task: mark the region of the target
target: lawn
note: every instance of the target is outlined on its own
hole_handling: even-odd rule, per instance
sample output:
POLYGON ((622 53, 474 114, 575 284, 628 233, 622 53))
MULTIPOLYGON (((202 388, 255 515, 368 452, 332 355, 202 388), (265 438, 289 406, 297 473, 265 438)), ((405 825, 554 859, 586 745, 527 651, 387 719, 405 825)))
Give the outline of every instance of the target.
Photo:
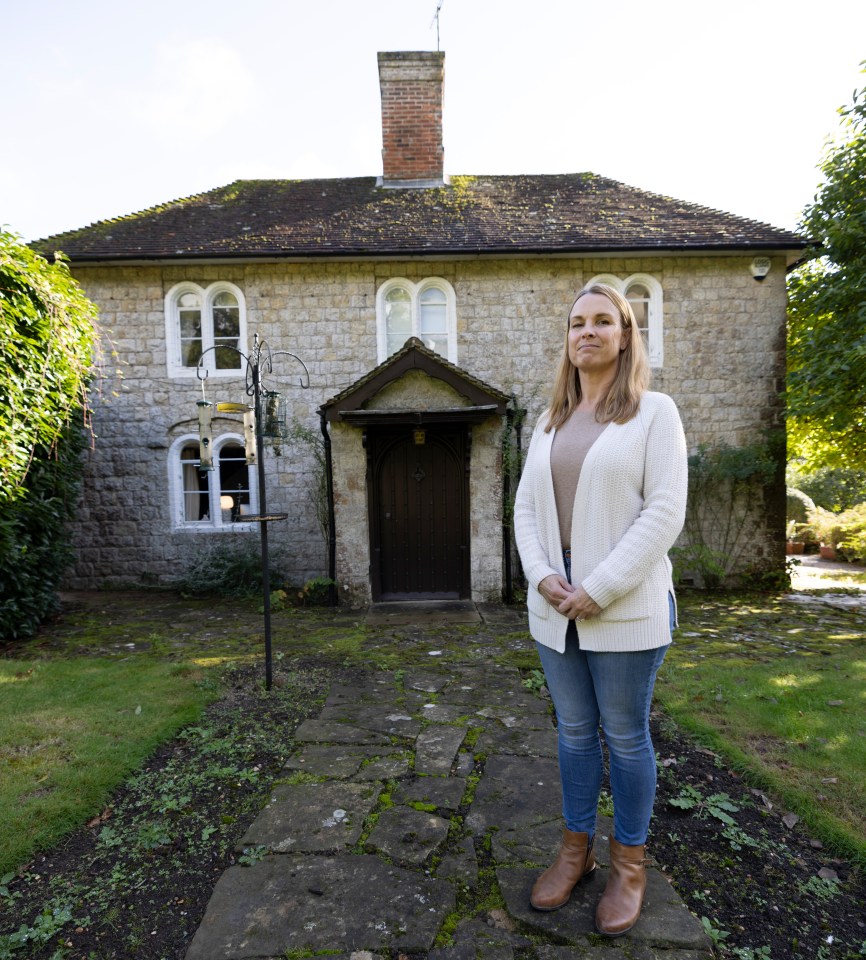
POLYGON ((140 765, 156 746, 196 719, 215 691, 214 683, 205 683, 203 671, 192 666, 144 657, 129 657, 114 661, 93 658, 48 660, 0 659, 0 810, 0 876, 18 866, 36 850, 48 847, 101 809, 112 790, 140 765))
POLYGON ((866 634, 863 615, 815 603, 761 596, 719 596, 692 594, 680 598, 680 632, 662 669, 656 689, 657 700, 668 715, 725 756, 755 782, 772 791, 791 810, 800 816, 823 841, 866 866, 866 676, 866 634))

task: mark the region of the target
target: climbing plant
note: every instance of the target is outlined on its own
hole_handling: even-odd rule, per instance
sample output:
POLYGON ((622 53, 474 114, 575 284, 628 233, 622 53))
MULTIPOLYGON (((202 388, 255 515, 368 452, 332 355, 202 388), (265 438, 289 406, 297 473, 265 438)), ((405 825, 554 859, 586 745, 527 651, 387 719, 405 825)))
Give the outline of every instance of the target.
POLYGON ((741 560, 754 515, 766 502, 766 491, 776 481, 784 436, 769 435, 764 441, 736 448, 723 443, 713 448, 703 444, 689 459, 689 492, 685 522, 686 546, 675 548, 670 552, 679 577, 689 571, 698 574, 706 589, 718 589, 724 585, 741 560))

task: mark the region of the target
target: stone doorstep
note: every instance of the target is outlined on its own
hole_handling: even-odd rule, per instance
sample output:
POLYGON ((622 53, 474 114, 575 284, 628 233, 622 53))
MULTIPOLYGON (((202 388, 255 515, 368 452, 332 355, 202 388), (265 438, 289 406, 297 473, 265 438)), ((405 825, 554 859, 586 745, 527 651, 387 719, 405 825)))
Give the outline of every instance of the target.
POLYGON ((482 619, 473 601, 448 600, 444 601, 415 601, 372 603, 367 611, 365 622, 372 626, 416 626, 423 628, 445 623, 479 623, 482 619))

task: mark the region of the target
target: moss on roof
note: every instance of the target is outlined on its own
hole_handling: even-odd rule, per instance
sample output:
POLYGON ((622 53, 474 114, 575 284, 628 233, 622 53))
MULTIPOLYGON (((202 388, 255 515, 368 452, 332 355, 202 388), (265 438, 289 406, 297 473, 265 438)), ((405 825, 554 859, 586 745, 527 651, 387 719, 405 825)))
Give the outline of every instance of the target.
POLYGON ((488 253, 553 253, 667 249, 800 249, 804 240, 791 232, 698 205, 643 191, 591 173, 558 175, 490 176, 454 176, 446 187, 416 189, 382 187, 375 178, 292 180, 239 180, 222 187, 47 238, 33 245, 44 252, 60 249, 74 262, 120 259, 178 259, 194 257, 357 256, 488 253))

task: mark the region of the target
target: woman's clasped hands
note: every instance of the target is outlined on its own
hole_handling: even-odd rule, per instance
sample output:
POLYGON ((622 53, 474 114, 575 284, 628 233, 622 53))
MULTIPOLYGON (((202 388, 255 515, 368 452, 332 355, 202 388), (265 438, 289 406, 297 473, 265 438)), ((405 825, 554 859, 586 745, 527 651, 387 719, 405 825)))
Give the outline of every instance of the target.
POLYGON ((575 587, 559 574, 552 574, 542 580, 538 586, 539 593, 560 613, 568 618, 579 622, 598 615, 602 612, 602 608, 593 600, 581 586, 575 587))

